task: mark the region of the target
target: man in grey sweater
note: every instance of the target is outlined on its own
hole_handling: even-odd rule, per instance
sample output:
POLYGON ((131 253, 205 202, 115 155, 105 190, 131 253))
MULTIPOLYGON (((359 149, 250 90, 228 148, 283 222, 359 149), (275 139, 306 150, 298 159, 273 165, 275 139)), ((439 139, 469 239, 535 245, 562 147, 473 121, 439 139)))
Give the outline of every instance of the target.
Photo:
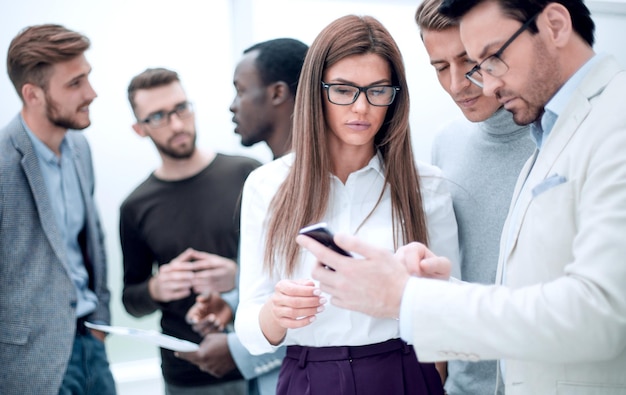
MULTIPOLYGON (((528 126, 518 126, 513 121, 512 114, 504 110, 495 97, 484 96, 481 89, 466 79, 465 75, 472 67, 460 38, 458 23, 440 14, 438 9, 442 0, 424 0, 417 10, 415 18, 432 65, 442 86, 460 108, 466 118, 451 122, 438 133, 433 144, 432 153, 432 163, 440 167, 449 181, 458 225, 462 279, 466 281, 489 284, 494 282, 498 259, 500 235, 509 207, 516 180, 523 165, 533 152, 535 146, 530 137, 528 126)), ((449 361, 445 389, 448 394, 481 395, 494 393, 497 376, 497 365, 495 361, 470 362, 462 361, 449 361)))

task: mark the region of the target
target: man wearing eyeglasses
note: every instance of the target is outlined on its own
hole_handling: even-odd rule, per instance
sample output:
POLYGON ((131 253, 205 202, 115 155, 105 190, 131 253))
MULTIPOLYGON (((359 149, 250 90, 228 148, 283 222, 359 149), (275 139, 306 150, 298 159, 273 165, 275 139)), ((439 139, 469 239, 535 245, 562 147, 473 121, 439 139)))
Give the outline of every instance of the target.
POLYGON ((413 243, 394 254, 374 248, 351 236, 336 236, 335 241, 343 248, 365 256, 357 265, 306 237, 299 237, 297 242, 314 253, 320 261, 336 269, 331 272, 319 265, 312 274, 335 305, 382 317, 399 317, 402 337, 414 344, 420 361, 461 359, 472 361, 502 359, 506 394, 624 394, 626 390, 626 244, 623 239, 626 220, 626 114, 623 103, 626 76, 613 57, 596 55, 592 49, 594 24, 582 0, 544 1, 446 0, 441 10, 446 15, 460 18, 460 34, 469 58, 478 64, 467 76, 489 96, 495 96, 519 125, 530 124, 537 149, 520 174, 502 235, 496 285, 483 285, 409 277, 405 265, 424 267, 426 273, 446 274, 446 258, 435 257, 423 246, 413 243), (384 274, 371 269, 385 264, 384 274), (392 290, 381 295, 380 289, 392 290))
MULTIPOLYGON (((440 84, 461 110, 465 118, 448 122, 436 136, 432 148, 432 162, 442 170, 450 186, 458 228, 461 257, 461 274, 463 280, 474 283, 493 284, 495 280, 498 258, 500 236, 518 175, 524 164, 533 152, 535 145, 531 139, 528 126, 519 126, 513 122, 512 114, 504 109, 495 97, 483 95, 482 89, 468 80, 465 75, 475 64, 468 56, 461 41, 458 21, 442 15, 438 10, 443 0, 424 0, 418 8, 415 17, 423 43, 440 84)), ((471 362, 467 361, 448 361, 445 391, 450 395, 473 395, 494 394, 497 381, 496 361, 471 362)), ((497 394, 504 393, 501 385, 497 394)))
POLYGON ((146 70, 133 78, 128 89, 128 97, 137 121, 132 127, 137 134, 153 141, 161 159, 161 165, 125 199, 120 210, 120 238, 123 252, 124 274, 123 304, 132 316, 140 317, 160 310, 162 314, 161 324, 163 333, 200 344, 203 339, 194 329, 186 319, 186 313, 195 302, 196 296, 201 295, 221 314, 211 318, 212 328, 204 326, 203 334, 216 331, 215 336, 205 338, 204 348, 221 355, 208 370, 211 374, 202 371, 195 365, 176 356, 172 350, 161 349, 162 369, 167 395, 218 394, 246 394, 246 384, 237 368, 229 349, 228 336, 222 328, 231 321, 236 301, 230 301, 231 307, 227 307, 220 294, 234 289, 236 280, 239 233, 239 198, 245 179, 252 170, 259 166, 258 161, 245 157, 224 155, 196 148, 195 114, 176 72, 161 68, 146 70))

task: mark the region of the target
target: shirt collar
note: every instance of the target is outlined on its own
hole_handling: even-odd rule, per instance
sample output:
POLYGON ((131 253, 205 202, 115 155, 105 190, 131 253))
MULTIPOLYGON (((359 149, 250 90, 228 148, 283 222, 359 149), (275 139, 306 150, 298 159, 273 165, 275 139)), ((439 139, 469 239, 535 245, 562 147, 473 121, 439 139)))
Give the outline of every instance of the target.
MULTIPOLYGON (((385 175, 384 172, 384 163, 381 152, 377 150, 376 154, 375 154, 365 166, 351 173, 352 174, 358 174, 365 173, 372 170, 379 174, 383 179, 385 175)), ((337 177, 331 173, 331 177, 337 177)))
POLYGON ((379 173, 380 175, 384 177, 383 160, 382 154, 378 149, 376 153, 364 168, 358 171, 359 172, 361 171, 365 171, 369 169, 372 169, 379 173))
POLYGON ((598 55, 594 55, 580 68, 576 71, 556 93, 545 106, 546 112, 550 111, 558 117, 564 110, 574 92, 591 69, 603 56, 598 55))
POLYGON ((531 127, 531 135, 535 141, 538 148, 541 148, 544 142, 550 133, 558 118, 563 112, 574 92, 582 82, 591 69, 603 56, 594 55, 568 79, 564 85, 557 91, 544 107, 544 112, 539 120, 535 121, 531 127))
MULTIPOLYGON (((60 160, 53 151, 40 140, 32 131, 28 126, 20 114, 20 120, 30 139, 34 150, 37 156, 46 162, 55 164, 59 164, 60 160)), ((63 155, 67 152, 71 152, 70 144, 69 144, 65 135, 60 146, 61 155, 63 155)))

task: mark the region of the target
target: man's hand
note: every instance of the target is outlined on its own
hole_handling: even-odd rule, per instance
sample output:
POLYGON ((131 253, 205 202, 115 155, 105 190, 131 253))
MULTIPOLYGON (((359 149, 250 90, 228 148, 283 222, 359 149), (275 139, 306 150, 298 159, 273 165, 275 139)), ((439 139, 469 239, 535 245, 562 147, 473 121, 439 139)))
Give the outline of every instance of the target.
POLYGON ((94 337, 102 342, 104 342, 107 335, 105 332, 89 328, 88 329, 93 337, 94 337))
POLYGON ((215 292, 210 294, 197 296, 196 302, 189 310, 186 315, 186 322, 192 325, 192 329, 203 336, 205 336, 210 333, 218 332, 222 332, 227 324, 233 320, 233 312, 231 308, 221 297, 219 293, 215 292))
POLYGON ((168 302, 181 299, 190 295, 192 291, 198 294, 208 294, 212 292, 224 292, 232 290, 235 285, 235 279, 238 267, 234 261, 220 256, 188 248, 169 263, 160 266, 157 274, 150 279, 149 289, 152 299, 158 302, 168 302))
POLYGON ((192 288, 195 293, 200 294, 207 294, 211 292, 226 292, 231 290, 235 287, 235 283, 238 266, 233 260, 205 252, 192 250, 192 255, 194 267, 194 276, 192 282, 192 288))
POLYGON ((447 258, 434 255, 425 245, 417 242, 413 242, 399 248, 395 255, 404 264, 411 275, 419 277, 445 280, 449 279, 451 271, 451 262, 447 258))
POLYGON ((365 259, 357 259, 343 256, 334 252, 311 238, 304 236, 297 236, 296 242, 314 254, 319 262, 312 272, 313 278, 319 280, 321 290, 332 295, 331 303, 339 307, 361 312, 375 317, 398 318, 402 295, 409 277, 409 273, 404 263, 390 251, 370 246, 353 236, 339 235, 334 237, 336 243, 345 250, 356 252, 365 259), (335 271, 326 269, 323 264, 333 267, 335 271))
POLYGON ((157 274, 150 279, 149 284, 149 291, 152 299, 158 302, 168 302, 181 299, 190 295, 194 276, 194 267, 193 258, 195 251, 191 249, 187 249, 177 257, 173 259, 170 263, 160 266, 157 274))
POLYGON ((230 352, 227 341, 227 334, 223 333, 213 333, 206 336, 200 344, 200 350, 193 352, 176 352, 175 355, 179 358, 186 360, 198 366, 200 370, 219 378, 237 368, 230 352))

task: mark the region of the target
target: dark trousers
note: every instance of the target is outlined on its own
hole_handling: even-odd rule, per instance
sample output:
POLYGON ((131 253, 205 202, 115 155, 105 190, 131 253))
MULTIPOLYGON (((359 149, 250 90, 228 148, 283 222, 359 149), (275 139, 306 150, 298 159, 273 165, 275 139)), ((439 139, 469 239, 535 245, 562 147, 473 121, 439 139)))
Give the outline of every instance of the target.
POLYGON ((443 389, 440 377, 433 363, 419 363, 413 348, 398 338, 386 342, 363 346, 327 347, 318 347, 288 346, 286 356, 282 364, 277 387, 277 395, 318 395, 357 395, 405 394, 426 395, 443 395, 443 389))

